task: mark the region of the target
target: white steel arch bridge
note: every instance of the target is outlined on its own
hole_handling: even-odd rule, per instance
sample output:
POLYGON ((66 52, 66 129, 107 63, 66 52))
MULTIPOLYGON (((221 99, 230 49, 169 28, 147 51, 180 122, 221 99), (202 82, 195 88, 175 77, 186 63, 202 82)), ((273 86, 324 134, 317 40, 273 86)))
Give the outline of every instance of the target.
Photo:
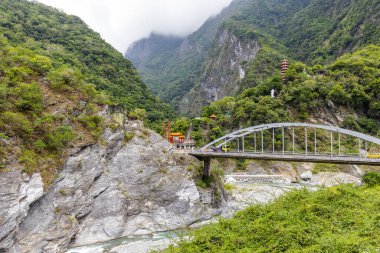
MULTIPOLYGON (((248 159, 264 160, 285 161, 324 163, 345 164, 368 165, 380 166, 380 155, 370 156, 365 152, 368 150, 368 145, 380 147, 380 139, 366 134, 333 126, 317 124, 303 123, 293 123, 285 122, 281 123, 264 124, 235 131, 215 140, 201 148, 191 152, 189 154, 196 157, 204 162, 204 175, 209 176, 210 162, 210 158, 225 158, 248 159), (345 136, 349 138, 357 139, 357 153, 345 153, 342 147, 341 139, 345 136), (320 130, 327 131, 329 138, 329 150, 319 150, 318 141, 318 133, 320 130), (296 136, 295 129, 304 128, 303 137, 296 136), (248 136, 254 142, 250 150, 246 145, 248 136), (303 151, 296 150, 302 138, 303 151), (269 132, 271 136, 271 141, 265 140, 264 133, 267 137, 269 132), (287 138, 286 131, 290 131, 291 139, 287 138), (282 132, 278 136, 278 130, 282 132), (279 142, 277 136, 281 137, 279 142), (281 143, 279 148, 278 142, 281 143), (234 145, 234 149, 230 148, 234 145)), ((324 136, 327 136, 325 131, 324 136)))

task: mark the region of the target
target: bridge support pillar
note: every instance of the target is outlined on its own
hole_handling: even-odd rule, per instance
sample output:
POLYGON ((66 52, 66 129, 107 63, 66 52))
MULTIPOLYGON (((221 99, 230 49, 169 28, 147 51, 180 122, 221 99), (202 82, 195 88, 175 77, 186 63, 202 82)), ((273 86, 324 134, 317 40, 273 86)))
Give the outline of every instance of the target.
POLYGON ((208 178, 210 175, 210 165, 211 159, 209 158, 203 158, 204 166, 203 170, 203 174, 202 177, 204 178, 208 178))

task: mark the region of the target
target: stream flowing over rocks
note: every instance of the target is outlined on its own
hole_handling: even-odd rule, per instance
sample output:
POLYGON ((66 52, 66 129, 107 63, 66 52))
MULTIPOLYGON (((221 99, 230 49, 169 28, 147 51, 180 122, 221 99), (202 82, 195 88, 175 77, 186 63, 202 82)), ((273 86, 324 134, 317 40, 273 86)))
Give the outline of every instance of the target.
MULTIPOLYGON (((74 151, 66 161, 58 177, 44 194, 42 179, 38 173, 31 176, 15 171, 2 173, 0 179, 0 251, 12 253, 66 252, 68 248, 74 248, 70 252, 131 252, 144 252, 165 247, 174 240, 166 238, 163 234, 172 234, 178 229, 204 225, 215 220, 215 216, 231 217, 235 212, 253 204, 268 202, 290 190, 305 187, 316 189, 321 185, 329 186, 342 183, 360 183, 358 167, 351 169, 354 173, 330 172, 323 172, 313 175, 309 164, 300 164, 295 168, 286 163, 262 163, 253 161, 249 163, 244 173, 234 172, 233 161, 227 161, 223 168, 225 172, 224 181, 214 185, 209 189, 202 189, 196 186, 194 179, 203 164, 193 157, 182 154, 173 154, 171 145, 157 134, 140 126, 138 121, 127 125, 123 131, 106 131, 100 144, 90 145, 74 151), (221 188, 222 183, 232 185, 228 191, 221 188)), ((214 161, 213 167, 218 166, 219 161, 214 161)))

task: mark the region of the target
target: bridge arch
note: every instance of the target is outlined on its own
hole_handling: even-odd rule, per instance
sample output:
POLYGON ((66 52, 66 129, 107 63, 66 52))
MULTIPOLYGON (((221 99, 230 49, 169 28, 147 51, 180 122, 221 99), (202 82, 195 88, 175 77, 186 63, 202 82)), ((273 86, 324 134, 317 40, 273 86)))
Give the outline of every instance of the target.
POLYGON ((205 151, 209 148, 214 147, 220 147, 231 141, 248 135, 266 130, 280 128, 284 129, 285 128, 305 127, 306 128, 321 129, 329 131, 333 133, 345 134, 346 135, 358 138, 362 140, 380 145, 380 139, 369 135, 358 132, 337 127, 333 126, 319 124, 301 123, 294 123, 284 122, 282 123, 278 123, 264 124, 246 128, 244 129, 238 130, 219 138, 200 148, 200 151, 205 151), (215 146, 215 144, 219 144, 215 146))

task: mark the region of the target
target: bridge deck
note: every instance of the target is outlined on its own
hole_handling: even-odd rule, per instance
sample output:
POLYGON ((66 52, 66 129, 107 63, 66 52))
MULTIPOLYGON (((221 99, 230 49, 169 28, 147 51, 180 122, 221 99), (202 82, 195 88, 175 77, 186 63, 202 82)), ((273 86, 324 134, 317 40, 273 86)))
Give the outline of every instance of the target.
POLYGON ((292 154, 272 153, 236 152, 233 151, 229 152, 198 151, 197 151, 188 152, 189 154, 201 160, 213 158, 229 158, 242 159, 265 160, 294 162, 328 163, 339 164, 369 165, 380 166, 380 159, 371 159, 364 157, 345 155, 338 155, 334 154, 334 156, 329 155, 325 154, 292 154))

